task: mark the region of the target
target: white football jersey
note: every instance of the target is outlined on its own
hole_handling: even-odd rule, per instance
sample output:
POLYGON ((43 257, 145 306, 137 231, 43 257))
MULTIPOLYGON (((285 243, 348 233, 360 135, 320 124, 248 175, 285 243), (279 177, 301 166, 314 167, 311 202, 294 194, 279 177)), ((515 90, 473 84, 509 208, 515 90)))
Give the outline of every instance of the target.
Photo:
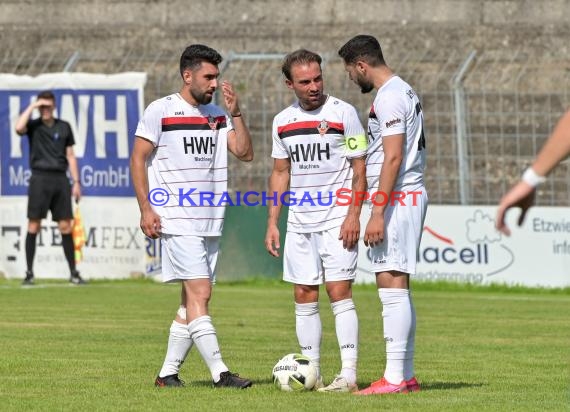
POLYGON ((412 190, 423 185, 423 177, 425 165, 425 140, 423 126, 423 112, 418 97, 410 85, 397 76, 393 76, 378 91, 369 114, 368 129, 368 139, 367 172, 368 188, 370 192, 378 190, 380 173, 384 160, 383 141, 385 137, 397 134, 404 134, 404 155, 394 190, 412 190))
POLYGON ((344 188, 352 191, 352 169, 348 159, 365 156, 367 144, 365 133, 354 107, 343 101, 329 95, 324 105, 313 111, 305 111, 296 102, 275 116, 272 131, 273 143, 272 158, 291 159, 291 168, 290 185, 291 197, 288 218, 288 231, 300 233, 308 233, 327 230, 341 225, 349 207, 337 205, 337 190, 344 188))
POLYGON ((161 217, 162 233, 180 235, 220 236, 223 227, 225 207, 228 203, 221 200, 223 196, 227 197, 227 134, 233 127, 230 117, 220 108, 214 104, 192 106, 177 93, 155 100, 146 109, 137 127, 136 135, 152 142, 156 148, 148 160, 147 169, 149 185, 149 199, 154 209, 161 217))

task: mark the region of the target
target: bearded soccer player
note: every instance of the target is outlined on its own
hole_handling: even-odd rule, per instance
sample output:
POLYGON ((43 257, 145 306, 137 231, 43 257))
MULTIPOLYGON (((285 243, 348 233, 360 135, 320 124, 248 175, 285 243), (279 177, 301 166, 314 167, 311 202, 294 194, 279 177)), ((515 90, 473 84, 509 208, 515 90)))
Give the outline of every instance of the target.
POLYGON ((214 387, 248 388, 253 383, 229 371, 222 358, 214 326, 208 311, 224 218, 224 207, 216 207, 227 190, 227 150, 244 162, 254 158, 251 139, 239 107, 237 95, 229 82, 221 82, 222 93, 228 113, 211 103, 214 93, 218 87, 219 65, 222 59, 218 52, 204 45, 191 45, 183 51, 180 61, 180 72, 183 82, 180 92, 156 100, 147 107, 138 125, 131 160, 131 171, 141 214, 140 226, 146 236, 161 239, 163 282, 179 281, 182 285, 180 307, 171 326, 166 356, 162 367, 155 381, 155 386, 184 386, 178 371, 192 346, 196 345, 211 374, 214 387), (203 192, 216 195, 211 204, 199 204, 203 192))
POLYGON ((364 395, 418 391, 420 387, 414 375, 414 360, 416 317, 410 293, 410 276, 416 273, 416 262, 428 201, 423 179, 425 163, 425 144, 422 107, 412 87, 399 77, 386 65, 379 42, 373 36, 359 35, 348 41, 339 51, 351 80, 358 85, 363 93, 378 89, 369 116, 369 146, 366 164, 369 192, 381 192, 372 203, 371 215, 364 234, 364 243, 371 248, 372 268, 376 276, 376 282, 383 309, 382 313, 387 362, 383 377, 356 394, 364 395), (393 201, 396 192, 409 194, 407 198, 393 201), (390 201, 386 202, 381 193, 390 195, 390 201))
POLYGON ((287 87, 293 90, 298 100, 278 114, 273 121, 273 151, 274 165, 269 184, 269 193, 277 193, 276 201, 270 204, 265 245, 271 255, 279 257, 280 235, 277 225, 284 193, 289 189, 296 201, 289 209, 284 251, 284 280, 294 284, 294 291, 297 338, 303 354, 309 357, 316 366, 318 373, 317 390, 325 392, 352 392, 357 390, 356 377, 358 342, 358 321, 351 289, 355 276, 360 228, 359 220, 361 205, 357 200, 345 205, 338 205, 336 192, 340 189, 364 192, 365 188, 365 170, 366 136, 354 107, 339 99, 323 93, 323 80, 320 55, 302 49, 285 56, 282 69, 287 87), (329 385, 325 387, 320 373, 320 349, 322 329, 318 303, 319 287, 324 282, 335 319, 336 332, 341 355, 341 371, 329 385))

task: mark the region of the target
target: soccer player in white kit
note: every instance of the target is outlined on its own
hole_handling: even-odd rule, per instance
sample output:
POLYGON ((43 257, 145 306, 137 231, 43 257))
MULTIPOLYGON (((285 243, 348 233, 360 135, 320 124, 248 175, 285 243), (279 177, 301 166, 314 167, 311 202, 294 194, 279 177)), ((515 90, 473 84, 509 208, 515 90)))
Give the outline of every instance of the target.
POLYGON ((425 163, 425 143, 422 108, 417 95, 412 88, 386 65, 379 42, 374 37, 367 35, 358 35, 347 42, 339 51, 351 80, 358 85, 365 94, 376 88, 377 92, 369 115, 368 130, 369 145, 366 163, 369 193, 378 191, 387 195, 389 200, 379 194, 372 203, 371 215, 365 231, 364 243, 371 248, 372 269, 375 274, 379 295, 383 308, 382 313, 387 362, 383 377, 356 394, 363 395, 417 391, 421 389, 414 375, 414 361, 416 317, 409 288, 410 276, 415 274, 417 257, 428 201, 423 179, 425 163))
POLYGON ((350 392, 357 390, 356 377, 358 342, 358 321, 351 288, 355 275, 360 227, 359 218, 362 205, 354 201, 349 205, 337 205, 337 190, 344 189, 363 192, 365 188, 365 170, 366 136, 354 107, 343 101, 323 93, 323 80, 320 55, 301 49, 286 55, 282 67, 286 85, 293 90, 298 100, 275 116, 272 130, 274 167, 269 182, 269 194, 275 194, 275 201, 270 203, 265 245, 271 255, 279 257, 280 236, 277 224, 282 202, 290 204, 284 250, 284 280, 294 284, 296 331, 301 351, 313 361, 318 371, 317 390, 327 392, 350 392), (320 347, 322 330, 318 304, 319 285, 325 283, 335 320, 336 331, 341 357, 341 371, 326 388, 320 376, 320 347), (282 196, 289 189, 291 197, 288 201, 282 196))
POLYGON ((181 55, 180 68, 183 84, 179 92, 154 101, 146 109, 138 125, 131 160, 131 173, 141 213, 140 226, 147 237, 161 238, 162 251, 162 274, 164 282, 180 281, 182 286, 180 307, 170 329, 167 351, 163 365, 155 381, 155 386, 185 386, 178 374, 180 368, 192 346, 196 345, 211 373, 214 387, 246 388, 252 385, 251 381, 230 372, 222 359, 215 330, 208 309, 224 218, 224 207, 218 207, 222 195, 227 193, 227 150, 243 161, 252 161, 253 152, 250 134, 241 114, 237 97, 231 84, 226 81, 220 83, 228 114, 210 101, 219 85, 219 63, 223 60, 218 52, 204 45, 190 45, 181 55), (204 203, 203 194, 216 197, 204 203))

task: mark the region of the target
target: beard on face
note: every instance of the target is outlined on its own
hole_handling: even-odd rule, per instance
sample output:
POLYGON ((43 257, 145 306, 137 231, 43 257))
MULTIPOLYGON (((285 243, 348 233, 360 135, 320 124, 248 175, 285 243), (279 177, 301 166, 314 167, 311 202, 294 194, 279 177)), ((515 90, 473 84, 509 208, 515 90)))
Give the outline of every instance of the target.
POLYGON ((208 104, 212 101, 213 95, 214 94, 206 94, 206 93, 191 89, 190 92, 192 96, 199 104, 204 104, 202 105, 208 104))
POLYGON ((368 93, 374 89, 374 88, 373 84, 369 83, 365 83, 367 84, 360 84, 361 89, 361 93, 364 94, 368 93))
POLYGON ((356 81, 357 85, 361 88, 361 93, 365 94, 368 93, 374 89, 374 84, 363 77, 359 74, 356 77, 356 81))

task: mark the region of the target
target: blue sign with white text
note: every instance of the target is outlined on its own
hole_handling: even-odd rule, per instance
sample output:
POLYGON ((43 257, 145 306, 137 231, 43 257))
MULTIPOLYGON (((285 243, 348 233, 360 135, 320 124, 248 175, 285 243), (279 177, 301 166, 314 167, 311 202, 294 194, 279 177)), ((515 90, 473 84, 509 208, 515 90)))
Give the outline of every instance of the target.
MULTIPOLYGON (((74 152, 77 159, 83 195, 100 196, 134 196, 129 167, 129 158, 138 121, 142 98, 142 88, 126 89, 89 89, 51 88, 56 97, 56 109, 54 116, 70 123, 75 138, 74 152)), ((20 137, 15 131, 15 125, 19 116, 37 96, 41 89, 35 90, 29 89, 22 90, 14 89, 0 89, 0 196, 21 196, 27 194, 28 183, 31 172, 29 162, 29 145, 27 136, 20 137)), ((37 117, 38 113, 34 113, 31 117, 37 117)))

